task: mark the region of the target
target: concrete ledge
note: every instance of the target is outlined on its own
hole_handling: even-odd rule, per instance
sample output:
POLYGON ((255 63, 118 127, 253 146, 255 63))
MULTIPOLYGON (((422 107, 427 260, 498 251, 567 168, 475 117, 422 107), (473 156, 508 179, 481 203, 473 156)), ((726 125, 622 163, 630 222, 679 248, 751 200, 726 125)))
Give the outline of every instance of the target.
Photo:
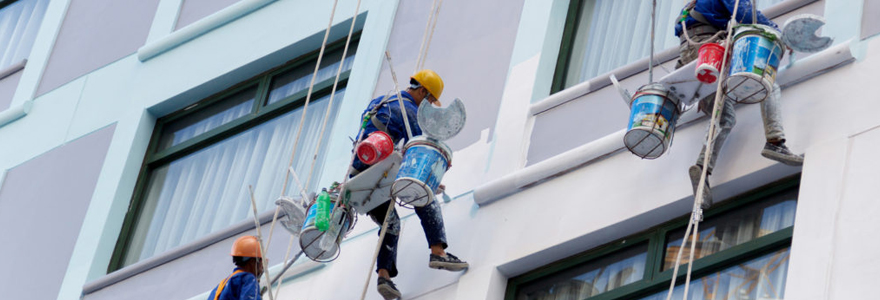
POLYGON ((4 79, 9 76, 14 74, 22 70, 23 70, 26 65, 27 61, 27 59, 25 59, 21 61, 6 68, 2 69, 0 69, 0 80, 4 79))
POLYGON ((25 116, 29 113, 33 105, 33 100, 27 101, 22 104, 8 109, 0 113, 0 127, 4 126, 25 116))
POLYGON ((137 52, 137 56, 140 61, 144 62, 150 59, 204 34, 225 24, 250 13, 266 5, 276 1, 277 0, 242 0, 218 12, 186 26, 160 39, 141 47, 137 52))
MULTIPOLYGON (((614 154, 624 148, 623 139, 626 130, 622 130, 570 150, 477 187, 474 191, 474 201, 479 205, 485 205, 551 178, 614 154)), ((778 84, 784 88, 791 86, 855 61, 851 51, 852 39, 812 55, 780 70, 778 77, 778 84)), ((702 117, 695 109, 683 114, 680 120, 679 128, 694 122, 702 117)))
MULTIPOLYGON (((87 295, 136 275, 144 272, 171 261, 198 251, 220 241, 224 240, 246 231, 251 230, 256 228, 252 219, 248 219, 237 223, 224 230, 210 234, 195 241, 178 247, 159 255, 136 263, 118 270, 86 284, 83 288, 83 295, 87 295)), ((274 215, 274 210, 260 214, 259 219, 261 225, 270 224, 274 215)), ((284 217, 284 213, 280 212, 278 218, 284 217)))

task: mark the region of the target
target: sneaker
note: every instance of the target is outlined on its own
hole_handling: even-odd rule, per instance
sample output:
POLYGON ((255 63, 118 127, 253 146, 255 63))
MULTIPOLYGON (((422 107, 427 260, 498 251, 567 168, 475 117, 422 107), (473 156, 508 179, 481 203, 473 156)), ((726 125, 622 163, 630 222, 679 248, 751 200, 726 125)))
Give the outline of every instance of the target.
POLYGON ((400 292, 392 281, 383 277, 378 277, 377 284, 377 289, 380 295, 382 295, 385 300, 389 300, 398 299, 402 296, 400 292))
POLYGON ((460 260, 460 259, 450 253, 447 252, 445 256, 440 256, 432 254, 430 255, 429 266, 431 268, 443 270, 455 271, 459 271, 468 268, 468 263, 460 260))
MULTIPOLYGON (((689 168, 688 172, 690 177, 695 198, 696 198, 696 194, 702 173, 702 167, 699 165, 694 165, 689 168)), ((708 209, 712 205, 713 201, 711 193, 711 188, 709 184, 708 180, 706 180, 705 185, 703 192, 703 201, 700 207, 704 210, 708 209)))
POLYGON ((780 162, 787 165, 796 166, 801 166, 803 163, 803 156, 795 154, 786 147, 784 143, 775 144, 767 142, 761 152, 762 156, 766 157, 766 158, 780 162))

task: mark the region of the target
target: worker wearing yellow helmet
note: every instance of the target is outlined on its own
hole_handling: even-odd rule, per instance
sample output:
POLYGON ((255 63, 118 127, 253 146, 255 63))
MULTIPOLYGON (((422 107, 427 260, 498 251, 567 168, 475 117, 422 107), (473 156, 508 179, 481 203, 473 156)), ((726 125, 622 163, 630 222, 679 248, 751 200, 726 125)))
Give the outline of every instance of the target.
POLYGON ((259 242, 255 236, 242 236, 235 241, 232 247, 231 254, 236 267, 231 275, 224 279, 220 283, 209 295, 208 300, 260 300, 261 296, 259 284, 259 276, 263 274, 262 255, 259 242))
MULTIPOLYGON (((467 268, 468 264, 445 250, 447 246, 444 223, 438 202, 434 201, 423 207, 414 207, 415 211, 421 221, 430 250, 428 265, 431 268, 452 271, 459 271, 467 268)), ((413 137, 423 134, 417 120, 418 107, 424 101, 440 107, 439 99, 444 89, 444 83, 440 76, 432 70, 425 69, 417 72, 410 77, 410 86, 405 90, 400 92, 413 137)), ((382 131, 388 134, 396 144, 402 139, 406 142, 408 137, 396 93, 389 96, 381 96, 372 100, 361 117, 367 121, 360 136, 365 139, 371 132, 382 131)), ((386 299, 397 299, 402 295, 391 280, 398 272, 396 265, 396 255, 400 229, 400 218, 393 208, 388 218, 388 228, 377 258, 377 290, 386 299)), ((367 213, 373 221, 381 226, 386 217, 389 207, 395 201, 387 201, 367 213)), ((370 167, 356 158, 352 165, 352 176, 370 167)))

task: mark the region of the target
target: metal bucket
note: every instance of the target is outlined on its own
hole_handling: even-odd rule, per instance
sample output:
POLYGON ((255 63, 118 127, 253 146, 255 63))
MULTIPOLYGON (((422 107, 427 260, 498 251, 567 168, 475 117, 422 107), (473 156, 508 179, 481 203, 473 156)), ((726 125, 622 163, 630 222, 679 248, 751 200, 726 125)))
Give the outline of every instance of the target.
POLYGON ((671 145, 677 121, 681 113, 680 108, 680 101, 674 94, 669 92, 662 84, 648 84, 640 88, 633 97, 628 127, 624 139, 625 145, 630 152, 644 159, 654 159, 662 155, 671 145))
POLYGON ((438 187, 445 173, 451 165, 452 153, 443 142, 420 136, 414 138, 405 145, 403 161, 398 173, 397 178, 392 186, 392 196, 403 206, 423 207, 431 203, 434 199, 434 192, 438 187))
POLYGON ((735 27, 735 31, 729 74, 723 85, 726 96, 739 103, 758 103, 764 100, 772 93, 773 85, 785 48, 781 40, 779 32, 769 26, 753 24, 746 24, 735 27))

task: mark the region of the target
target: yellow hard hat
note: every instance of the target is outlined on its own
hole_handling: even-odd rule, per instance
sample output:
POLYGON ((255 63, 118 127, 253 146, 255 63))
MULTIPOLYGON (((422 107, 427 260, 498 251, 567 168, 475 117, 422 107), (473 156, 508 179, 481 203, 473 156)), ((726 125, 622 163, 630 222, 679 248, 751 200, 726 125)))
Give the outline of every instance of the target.
POLYGON ((424 69, 417 72, 411 77, 411 81, 415 81, 427 89, 429 93, 439 100, 444 88, 444 84, 441 78, 437 73, 432 70, 428 69, 424 69))
POLYGON ((232 247, 231 254, 232 256, 247 257, 262 258, 260 246, 259 242, 256 237, 252 236, 242 236, 235 241, 232 247))

